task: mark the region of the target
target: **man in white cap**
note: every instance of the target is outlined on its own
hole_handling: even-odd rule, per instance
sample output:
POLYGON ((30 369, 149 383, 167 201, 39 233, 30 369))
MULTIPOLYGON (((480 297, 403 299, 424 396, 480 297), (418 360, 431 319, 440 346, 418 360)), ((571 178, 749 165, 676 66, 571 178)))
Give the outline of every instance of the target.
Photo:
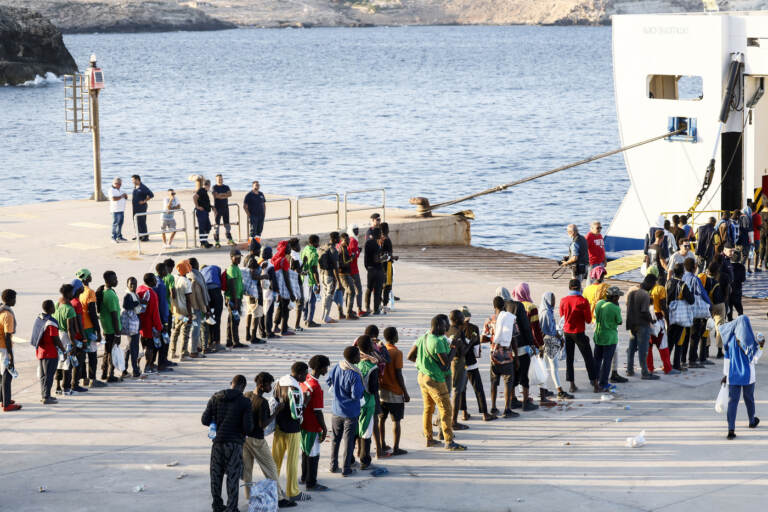
POLYGON ((121 178, 117 177, 113 179, 109 197, 110 201, 110 211, 112 214, 112 232, 111 239, 116 243, 123 241, 127 241, 122 234, 122 228, 124 220, 124 215, 127 199, 127 194, 121 188, 122 183, 121 178))

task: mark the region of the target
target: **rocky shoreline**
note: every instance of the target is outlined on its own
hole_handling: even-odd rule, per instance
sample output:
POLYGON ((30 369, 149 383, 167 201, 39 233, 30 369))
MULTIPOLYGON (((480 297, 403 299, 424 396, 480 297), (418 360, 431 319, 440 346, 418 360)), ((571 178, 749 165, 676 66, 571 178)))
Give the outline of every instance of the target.
MULTIPOLYGON (((702 11, 702 0, 533 0, 25 0, 25 7, 38 11, 53 22, 63 33, 112 32, 148 32, 194 30, 218 30, 239 27, 278 28, 293 27, 348 27, 426 25, 607 25, 614 14, 689 12, 702 11)), ((718 0, 721 10, 768 9, 768 0, 718 0)), ((19 0, 0 0, 0 5, 13 5, 19 0)))

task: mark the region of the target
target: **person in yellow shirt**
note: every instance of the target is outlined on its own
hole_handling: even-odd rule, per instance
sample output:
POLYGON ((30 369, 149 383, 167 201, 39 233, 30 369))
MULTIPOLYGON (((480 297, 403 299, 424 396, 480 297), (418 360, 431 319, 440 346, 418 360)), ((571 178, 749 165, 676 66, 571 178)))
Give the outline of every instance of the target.
MULTIPOLYGON (((595 321, 595 317, 594 313, 596 304, 601 300, 605 300, 607 291, 609 287, 608 283, 603 282, 606 276, 606 269, 602 266, 596 266, 590 272, 589 276, 591 284, 586 287, 583 292, 583 296, 588 300, 591 310, 593 322, 595 321)), ((618 374, 617 351, 614 354, 612 362, 612 369, 610 378, 610 382, 615 383, 624 383, 628 380, 618 374)))
POLYGON ((12 338, 16 331, 16 322, 14 313, 12 309, 16 304, 16 291, 10 289, 2 290, 0 297, 3 301, 0 305, 0 402, 4 412, 16 411, 22 408, 21 405, 15 403, 11 397, 12 372, 14 372, 14 358, 12 338))
POLYGON ((101 336, 98 313, 96 307, 96 293, 89 286, 92 281, 92 277, 89 269, 83 268, 76 272, 76 277, 82 281, 84 289, 79 296, 79 300, 83 308, 83 326, 85 337, 85 349, 87 361, 87 368, 83 369, 84 375, 88 374, 84 384, 90 388, 106 386, 103 382, 97 380, 97 365, 98 359, 97 354, 99 343, 101 336))
MULTIPOLYGON (((653 306, 655 319, 664 321, 664 328, 655 336, 651 335, 648 353, 646 362, 649 372, 653 373, 654 369, 652 347, 656 346, 661 358, 663 366, 663 370, 665 374, 677 374, 681 372, 672 368, 670 357, 670 351, 668 346, 668 342, 664 342, 666 332, 667 314, 666 288, 657 281, 657 282, 649 292, 653 306)), ((652 265, 647 269, 647 274, 659 277, 659 270, 656 265, 652 265)))

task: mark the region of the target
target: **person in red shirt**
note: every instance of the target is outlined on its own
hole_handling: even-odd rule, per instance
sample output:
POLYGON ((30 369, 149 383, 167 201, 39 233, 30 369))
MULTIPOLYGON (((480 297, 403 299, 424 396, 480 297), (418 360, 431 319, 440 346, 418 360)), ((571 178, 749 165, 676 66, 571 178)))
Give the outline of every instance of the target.
POLYGON ((348 253, 353 258, 350 267, 350 275, 354 283, 355 289, 355 296, 358 312, 358 316, 366 316, 369 314, 363 311, 362 306, 362 284, 358 264, 358 259, 362 251, 361 251, 358 240, 359 232, 358 225, 354 224, 348 229, 349 239, 348 253))
POLYGON ((39 337, 36 348, 36 358, 38 359, 41 396, 41 403, 45 405, 49 405, 58 403, 56 398, 50 395, 51 390, 58 363, 58 350, 65 351, 65 350, 59 338, 58 324, 52 316, 55 311, 55 307, 52 300, 47 300, 42 303, 43 312, 37 318, 35 323, 40 322, 40 327, 39 331, 32 329, 37 332, 39 337))
POLYGON ((144 284, 138 287, 137 294, 141 302, 146 305, 144 312, 139 314, 140 327, 139 331, 142 345, 145 350, 145 364, 144 373, 149 374, 157 373, 158 371, 154 363, 156 351, 162 347, 157 347, 154 340, 162 332, 163 327, 159 312, 159 298, 153 288, 157 285, 157 277, 152 273, 148 273, 143 276, 144 284))
MULTIPOLYGON (((590 232, 586 235, 589 263, 589 273, 594 267, 601 266, 605 267, 606 263, 606 256, 603 237, 601 233, 602 227, 601 223, 598 221, 593 221, 591 225, 590 232)), ((592 281, 590 278, 590 284, 592 281)))
POLYGON ((323 391, 318 379, 327 374, 330 363, 329 358, 323 355, 315 355, 309 360, 308 365, 310 369, 305 381, 301 383, 302 390, 308 397, 305 401, 305 410, 301 427, 301 476, 299 482, 305 485, 306 490, 311 492, 326 491, 327 487, 317 482, 320 446, 327 436, 327 429, 322 411, 324 403, 323 391))
MULTIPOLYGON (((761 271, 760 264, 761 262, 759 257, 760 251, 760 232, 761 234, 762 217, 759 212, 755 211, 752 215, 753 232, 754 242, 754 262, 755 272, 761 271)), ((750 272, 749 265, 750 263, 747 257, 747 271, 750 272)))
POLYGON ((595 393, 599 392, 597 381, 595 363, 589 340, 584 333, 586 324, 591 323, 592 317, 590 305, 587 299, 581 295, 580 279, 571 279, 569 283, 569 294, 561 299, 559 306, 559 314, 564 320, 564 331, 566 343, 566 362, 567 366, 566 379, 570 385, 570 392, 578 391, 574 381, 574 367, 575 347, 578 347, 584 360, 589 379, 595 393))

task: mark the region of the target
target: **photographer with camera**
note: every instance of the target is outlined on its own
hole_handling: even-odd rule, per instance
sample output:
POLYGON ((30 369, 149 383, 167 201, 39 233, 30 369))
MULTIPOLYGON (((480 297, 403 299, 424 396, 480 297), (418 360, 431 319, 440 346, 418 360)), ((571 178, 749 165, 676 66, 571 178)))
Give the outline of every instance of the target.
POLYGON ((560 264, 562 266, 567 266, 571 267, 572 278, 577 279, 581 282, 587 278, 587 271, 589 264, 589 259, 587 241, 583 236, 579 234, 578 229, 574 223, 567 226, 567 233, 571 240, 569 247, 569 255, 563 258, 560 264))

